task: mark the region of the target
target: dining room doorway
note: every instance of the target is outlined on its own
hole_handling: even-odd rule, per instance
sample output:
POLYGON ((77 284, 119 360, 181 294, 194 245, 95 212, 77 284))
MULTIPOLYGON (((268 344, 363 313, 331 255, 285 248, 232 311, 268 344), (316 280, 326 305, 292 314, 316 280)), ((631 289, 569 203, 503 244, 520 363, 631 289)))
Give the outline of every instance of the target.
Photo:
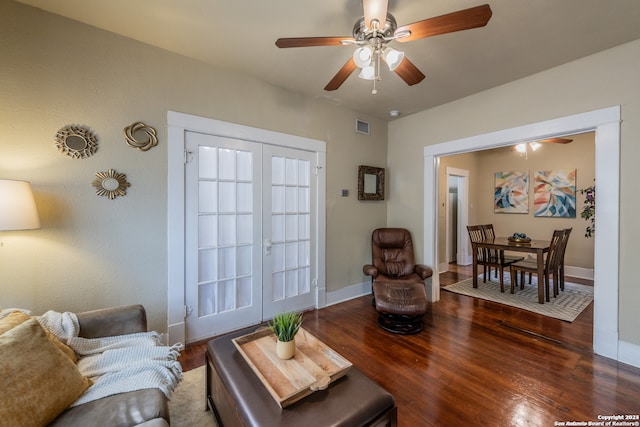
POLYGON ((619 308, 619 237, 620 220, 619 216, 620 188, 619 176, 620 164, 620 130, 621 106, 615 106, 483 134, 424 147, 424 258, 426 263, 434 266, 434 274, 428 288, 429 301, 438 301, 440 297, 440 284, 438 274, 438 173, 440 157, 444 156, 507 146, 520 142, 594 131, 596 136, 596 180, 598 184, 598 205, 613 208, 600 210, 596 219, 598 231, 595 236, 593 349, 595 353, 615 360, 619 360, 619 332, 618 328, 619 308))

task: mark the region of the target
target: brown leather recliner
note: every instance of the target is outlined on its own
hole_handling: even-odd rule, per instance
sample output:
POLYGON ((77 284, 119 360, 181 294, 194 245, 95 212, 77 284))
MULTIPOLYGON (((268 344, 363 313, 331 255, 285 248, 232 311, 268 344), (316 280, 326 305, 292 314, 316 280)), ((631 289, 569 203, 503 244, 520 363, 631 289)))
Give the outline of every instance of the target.
POLYGON ((411 234, 408 230, 401 228, 380 228, 373 231, 372 236, 372 264, 368 264, 363 267, 363 273, 372 277, 372 286, 375 307, 380 314, 378 318, 378 324, 384 329, 391 332, 401 334, 410 334, 419 332, 422 328, 422 318, 427 309, 427 301, 424 280, 432 276, 433 272, 431 268, 415 263, 411 234))

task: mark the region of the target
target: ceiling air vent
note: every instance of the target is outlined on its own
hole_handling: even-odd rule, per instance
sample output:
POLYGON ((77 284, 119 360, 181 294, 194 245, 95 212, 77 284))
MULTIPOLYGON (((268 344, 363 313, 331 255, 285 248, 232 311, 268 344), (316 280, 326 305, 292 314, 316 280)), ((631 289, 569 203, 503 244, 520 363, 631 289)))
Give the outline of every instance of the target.
POLYGON ((361 119, 356 119, 356 132, 368 135, 370 134, 370 126, 369 122, 367 122, 361 119))

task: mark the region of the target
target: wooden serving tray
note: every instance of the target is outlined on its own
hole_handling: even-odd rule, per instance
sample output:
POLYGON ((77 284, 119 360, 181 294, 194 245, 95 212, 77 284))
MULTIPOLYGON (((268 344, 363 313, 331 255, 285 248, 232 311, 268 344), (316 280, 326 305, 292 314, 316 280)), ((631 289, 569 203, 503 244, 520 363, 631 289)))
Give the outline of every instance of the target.
POLYGON ((233 343, 274 399, 282 408, 286 407, 318 390, 326 389, 330 383, 346 375, 352 364, 303 328, 300 329, 295 338, 296 346, 296 352, 294 358, 287 360, 281 360, 276 354, 276 336, 267 327, 250 334, 233 339, 233 343))

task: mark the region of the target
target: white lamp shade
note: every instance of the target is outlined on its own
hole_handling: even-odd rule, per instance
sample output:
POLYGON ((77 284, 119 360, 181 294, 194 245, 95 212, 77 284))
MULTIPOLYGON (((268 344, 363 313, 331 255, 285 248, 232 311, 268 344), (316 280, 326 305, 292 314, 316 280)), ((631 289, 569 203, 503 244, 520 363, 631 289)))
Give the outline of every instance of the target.
POLYGON ((378 21, 378 27, 374 29, 382 30, 386 24, 387 12, 388 0, 363 0, 363 6, 364 12, 365 24, 368 28, 374 30, 373 26, 372 21, 378 21))
POLYGON ((390 71, 393 71, 400 65, 404 58, 404 53, 390 47, 386 47, 383 52, 383 58, 389 67, 390 71))
POLYGON ((30 183, 25 181, 8 180, 0 179, 0 231, 37 229, 41 227, 30 183))
POLYGON ((358 77, 366 80, 373 80, 376 78, 375 71, 375 67, 373 64, 363 68, 359 74, 358 77))
POLYGON ((356 48, 353 55, 353 59, 356 65, 360 68, 364 68, 370 65, 372 61, 373 52, 370 46, 364 46, 356 48))

